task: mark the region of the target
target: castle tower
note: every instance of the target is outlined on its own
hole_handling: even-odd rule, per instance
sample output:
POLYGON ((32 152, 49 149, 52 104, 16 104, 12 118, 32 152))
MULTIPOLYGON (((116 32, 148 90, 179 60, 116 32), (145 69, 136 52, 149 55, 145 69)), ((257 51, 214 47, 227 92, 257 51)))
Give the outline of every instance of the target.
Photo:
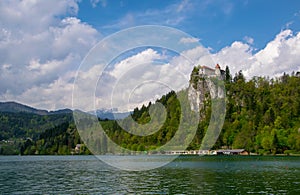
POLYGON ((218 77, 219 76, 221 75, 221 72, 219 64, 216 64, 215 69, 215 73, 218 77))

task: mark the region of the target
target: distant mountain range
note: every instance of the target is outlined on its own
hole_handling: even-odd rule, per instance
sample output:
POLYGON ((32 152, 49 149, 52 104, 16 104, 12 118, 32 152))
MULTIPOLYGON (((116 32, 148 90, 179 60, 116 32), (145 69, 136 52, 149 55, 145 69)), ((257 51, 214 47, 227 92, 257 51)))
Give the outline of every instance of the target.
MULTIPOLYGON (((0 112, 17 113, 25 113, 41 115, 47 115, 64 114, 68 114, 72 113, 72 109, 65 109, 53 111, 50 111, 38 109, 25 105, 16 102, 10 101, 12 102, 0 102, 0 112)), ((88 112, 89 113, 94 115, 96 114, 99 118, 104 120, 105 119, 111 120, 122 119, 128 116, 132 112, 120 112, 119 113, 117 109, 97 109, 99 110, 88 112)))
POLYGON ((89 113, 94 115, 96 114, 98 118, 105 120, 105 119, 112 120, 123 119, 130 115, 132 113, 130 112, 118 112, 117 109, 97 109, 99 110, 89 112, 89 113))
POLYGON ((63 114, 72 113, 72 110, 68 109, 64 109, 55 111, 50 111, 38 109, 25 105, 15 102, 0 102, 0 112, 18 113, 27 113, 41 115, 46 115, 59 114, 63 114))

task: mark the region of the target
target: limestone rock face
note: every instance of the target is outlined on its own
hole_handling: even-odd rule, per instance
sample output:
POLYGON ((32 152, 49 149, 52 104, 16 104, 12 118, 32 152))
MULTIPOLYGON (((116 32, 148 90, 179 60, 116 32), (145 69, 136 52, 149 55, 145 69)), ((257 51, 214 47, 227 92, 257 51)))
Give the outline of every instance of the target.
POLYGON ((205 81, 198 81, 198 82, 196 86, 190 83, 188 90, 188 97, 190 104, 191 110, 198 112, 203 108, 205 99, 205 95, 209 93, 207 85, 205 81))
POLYGON ((212 99, 223 98, 225 97, 225 93, 224 86, 220 83, 223 81, 224 77, 224 71, 220 70, 220 66, 216 66, 216 70, 214 70, 208 67, 204 66, 197 66, 199 67, 195 67, 191 75, 191 77, 188 90, 188 97, 190 104, 191 110, 195 111, 196 112, 200 112, 204 107, 204 103, 210 95, 211 100, 212 99))
POLYGON ((220 69, 220 65, 217 65, 215 70, 205 66, 196 66, 192 72, 189 85, 188 92, 188 98, 190 106, 192 111, 199 113, 199 117, 200 121, 206 118, 207 108, 208 107, 212 110, 209 118, 209 125, 205 131, 204 136, 201 142, 200 150, 208 150, 212 148, 216 142, 219 136, 223 126, 226 112, 225 94, 224 77, 224 71, 220 69))

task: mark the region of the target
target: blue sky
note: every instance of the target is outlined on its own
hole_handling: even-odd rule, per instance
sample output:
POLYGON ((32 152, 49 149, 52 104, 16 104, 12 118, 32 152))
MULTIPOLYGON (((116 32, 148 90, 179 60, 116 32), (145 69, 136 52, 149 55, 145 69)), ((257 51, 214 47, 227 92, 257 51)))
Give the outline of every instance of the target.
MULTIPOLYGON (((281 75, 285 72, 300 71, 300 1, 292 0, 251 0, 170 0, 166 1, 150 0, 146 1, 130 0, 42 0, 38 1, 24 0, 13 0, 9 1, 0 1, 0 101, 17 101, 39 108, 54 110, 67 107, 72 108, 72 96, 75 79, 85 79, 86 83, 96 82, 102 96, 95 98, 95 106, 108 108, 111 102, 103 102, 103 98, 111 100, 112 89, 128 87, 128 90, 115 91, 115 97, 123 97, 126 91, 131 109, 136 106, 158 97, 171 89, 167 85, 185 83, 194 64, 213 66, 218 62, 223 69, 228 65, 233 75, 240 69, 249 80, 254 76, 264 76, 273 77, 281 75), (170 51, 153 47, 145 47, 125 52, 115 60, 115 64, 107 70, 103 78, 99 78, 105 64, 95 64, 82 70, 79 68, 89 51, 98 43, 111 37, 121 30, 142 25, 160 25, 174 28, 188 34, 181 41, 199 46, 175 54, 170 51), (163 78, 164 86, 160 86, 159 82, 155 83, 154 78, 163 78), (176 77, 175 83, 173 74, 180 72, 181 77, 176 77), (145 79, 151 80, 153 85, 149 84, 145 79), (142 85, 147 89, 154 89, 146 92, 142 85), (189 64, 186 58, 194 62, 189 64), (161 62, 159 66, 153 62, 161 62), (152 64, 156 65, 154 70, 152 64), (143 65, 138 66, 137 62, 143 65)), ((129 35, 122 38, 121 42, 135 41, 135 37, 129 35)), ((154 37, 145 33, 145 40, 149 35, 149 40, 155 41, 154 37)), ((117 104, 128 105, 119 99, 116 99, 117 104)), ((83 105, 85 109, 92 110, 88 105, 83 105)), ((84 97, 84 93, 79 96, 84 97)), ((83 100, 79 102, 89 102, 83 100)))
POLYGON ((292 0, 280 1, 265 0, 239 1, 222 0, 218 1, 213 0, 209 1, 180 1, 176 0, 164 1, 155 0, 149 1, 140 1, 136 0, 126 1, 106 1, 102 0, 95 4, 85 1, 79 2, 79 8, 78 17, 83 21, 94 26, 97 29, 105 36, 122 29, 138 25, 152 24, 165 25, 177 28, 186 32, 193 36, 201 39, 201 43, 208 47, 210 47, 217 51, 237 40, 245 41, 245 37, 250 37, 254 39, 253 47, 261 49, 283 29, 290 28, 298 32, 300 28, 300 24, 299 20, 300 16, 300 2, 292 0))

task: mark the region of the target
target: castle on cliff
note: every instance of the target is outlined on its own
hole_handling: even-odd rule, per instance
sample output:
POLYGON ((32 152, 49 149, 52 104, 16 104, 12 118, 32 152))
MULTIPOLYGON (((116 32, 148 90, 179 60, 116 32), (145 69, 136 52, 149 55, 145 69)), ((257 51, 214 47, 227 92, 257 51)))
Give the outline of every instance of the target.
POLYGON ((192 72, 190 80, 190 82, 188 90, 188 98, 190 102, 191 110, 199 112, 200 110, 204 108, 204 103, 206 99, 206 94, 210 95, 211 99, 224 98, 225 94, 225 90, 221 83, 217 84, 219 82, 214 82, 212 81, 216 79, 219 80, 225 80, 225 71, 221 69, 220 65, 216 63, 215 69, 205 66, 196 66, 192 72))
POLYGON ((209 67, 204 65, 202 66, 198 66, 199 69, 199 73, 198 73, 200 77, 203 76, 201 77, 208 76, 218 76, 223 78, 221 79, 223 79, 225 75, 225 71, 221 69, 220 65, 218 64, 216 64, 215 69, 209 67))

